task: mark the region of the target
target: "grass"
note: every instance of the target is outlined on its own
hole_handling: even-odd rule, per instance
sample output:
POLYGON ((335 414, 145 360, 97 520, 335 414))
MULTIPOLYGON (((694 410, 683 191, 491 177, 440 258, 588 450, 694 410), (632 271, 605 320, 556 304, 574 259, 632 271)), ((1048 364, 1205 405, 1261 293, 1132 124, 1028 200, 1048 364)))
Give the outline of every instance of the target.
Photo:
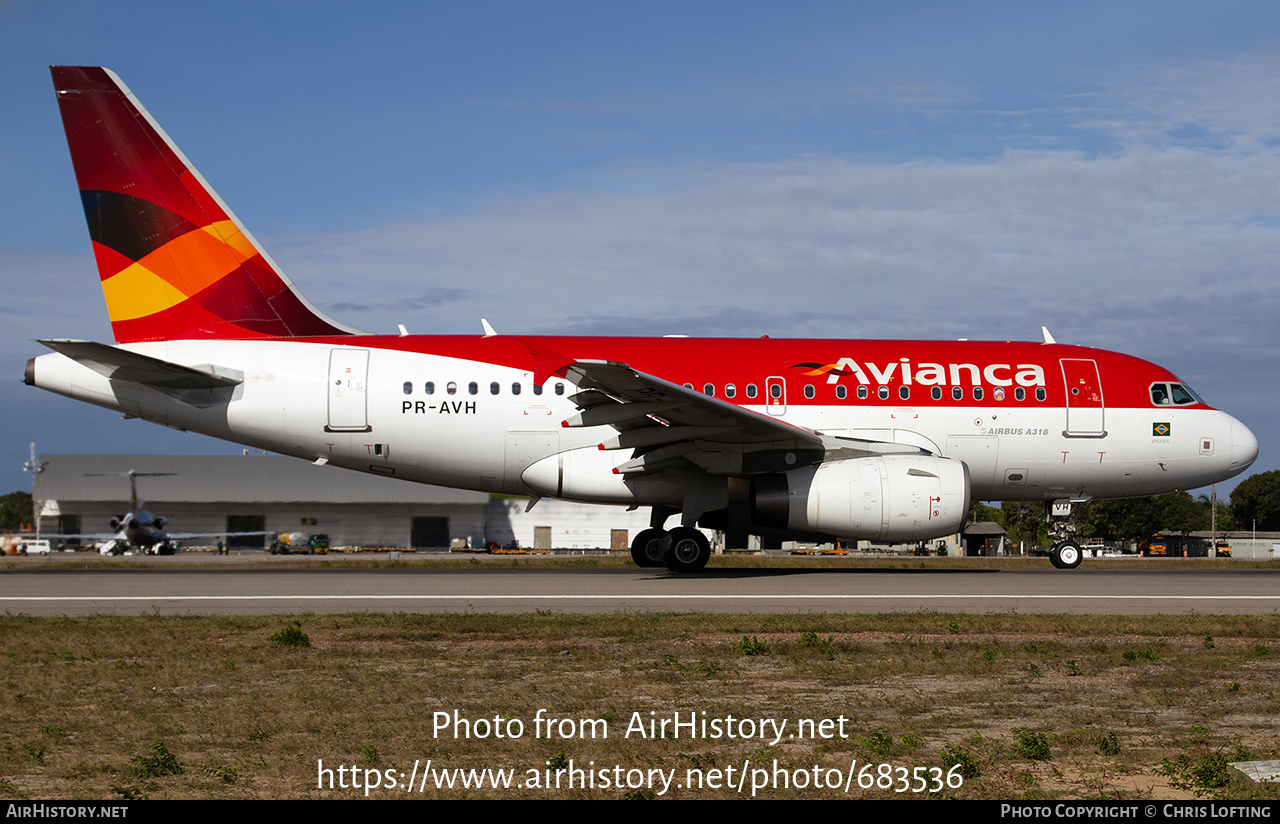
MULTIPOLYGON (((708 771, 761 764, 795 776, 857 768, 880 781, 849 790, 856 797, 1055 798, 1280 798, 1275 788, 1250 784, 1225 765, 1234 759, 1280 759, 1273 721, 1280 712, 1280 618, 1273 616, 856 615, 568 614, 545 612, 524 616, 371 614, 240 617, 163 616, 71 618, 0 617, 0 786, 10 798, 336 798, 364 796, 364 789, 322 787, 321 765, 366 777, 433 768, 547 770, 594 769, 708 771), (950 770, 961 784, 899 794, 888 788, 880 766, 950 770), (678 711, 683 719, 756 724, 753 734, 693 735, 668 723, 678 711), (787 724, 781 737, 761 732, 768 721, 787 724)), ((614 798, 659 796, 651 787, 483 789, 457 787, 416 792, 369 790, 383 798, 614 798)), ((845 797, 844 791, 789 784, 760 791, 769 798, 845 797)), ((684 798, 740 797, 721 785, 664 794, 684 798)))

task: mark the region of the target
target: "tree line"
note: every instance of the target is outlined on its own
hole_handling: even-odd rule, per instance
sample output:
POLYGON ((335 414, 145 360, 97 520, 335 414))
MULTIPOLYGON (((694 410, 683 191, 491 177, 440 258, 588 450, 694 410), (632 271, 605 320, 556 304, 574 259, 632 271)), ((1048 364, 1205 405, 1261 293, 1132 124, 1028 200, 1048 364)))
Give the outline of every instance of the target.
MULTIPOLYGON (((1127 499, 1093 500, 1074 505, 1068 523, 1074 526, 1078 539, 1101 538, 1124 542, 1145 539, 1163 530, 1185 535, 1193 532, 1210 530, 1214 525, 1214 511, 1208 495, 1193 496, 1185 491, 1161 495, 1127 499)), ((1252 475, 1238 484, 1227 501, 1219 500, 1216 507, 1216 528, 1219 533, 1234 530, 1280 531, 1280 469, 1252 475)), ((997 522, 1011 541, 1029 546, 1046 545, 1050 542, 1044 502, 1036 501, 1005 501, 999 509, 980 503, 974 505, 971 520, 997 522)))

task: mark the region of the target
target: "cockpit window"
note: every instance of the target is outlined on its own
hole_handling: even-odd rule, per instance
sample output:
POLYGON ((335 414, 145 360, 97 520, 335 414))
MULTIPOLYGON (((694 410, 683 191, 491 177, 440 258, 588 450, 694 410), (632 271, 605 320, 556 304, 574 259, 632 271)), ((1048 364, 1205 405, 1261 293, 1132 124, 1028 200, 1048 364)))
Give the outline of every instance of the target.
POLYGON ((1150 392, 1153 405, 1162 406, 1200 404, 1205 403, 1186 384, 1172 383, 1156 383, 1151 385, 1150 392))

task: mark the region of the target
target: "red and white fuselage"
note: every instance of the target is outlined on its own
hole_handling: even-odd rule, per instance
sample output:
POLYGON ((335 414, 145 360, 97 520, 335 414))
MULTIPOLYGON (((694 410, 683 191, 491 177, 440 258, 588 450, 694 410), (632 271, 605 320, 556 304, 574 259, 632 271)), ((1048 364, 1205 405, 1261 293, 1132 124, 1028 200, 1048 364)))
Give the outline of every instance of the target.
MULTIPOLYGON (((486 326, 483 336, 370 336, 330 319, 304 298, 116 75, 101 67, 53 67, 52 72, 116 345, 88 341, 42 340, 54 352, 29 361, 25 379, 31 385, 154 422, 308 460, 412 481, 483 491, 653 508, 652 527, 636 537, 631 550, 637 563, 690 571, 705 565, 710 549, 697 525, 773 536, 924 540, 960 530, 972 500, 1069 500, 1146 495, 1201 486, 1239 474, 1257 458, 1257 440, 1241 422, 1207 405, 1172 373, 1154 364, 1112 352, 1045 343, 502 336, 486 326), (663 522, 678 513, 682 525, 667 532, 663 522)), ((1054 564, 1070 567, 1079 562, 1078 547, 1053 554, 1054 564)))
MULTIPOLYGON (((510 494, 554 494, 524 478, 525 469, 550 455, 597 446, 618 434, 607 425, 567 428, 561 425, 579 410, 570 399, 578 390, 563 377, 539 378, 530 348, 556 351, 570 358, 609 359, 784 422, 830 436, 908 445, 967 463, 974 500, 1020 500, 1136 496, 1204 486, 1240 473, 1256 459, 1257 439, 1241 422, 1189 395, 1183 404, 1158 403, 1186 384, 1164 368, 1127 355, 1067 345, 1018 342, 860 341, 766 339, 532 338, 500 336, 378 336, 319 339, 161 342, 123 347, 162 360, 194 367, 212 365, 244 375, 227 405, 199 408, 143 385, 116 383, 57 353, 35 359, 35 386, 162 424, 298 457, 424 483, 510 494), (823 373, 806 364, 847 364, 823 373)), ((608 477, 600 481, 600 493, 578 497, 599 502, 653 505, 661 490, 635 497, 608 477)), ((633 457, 634 450, 597 450, 604 475, 633 457)))

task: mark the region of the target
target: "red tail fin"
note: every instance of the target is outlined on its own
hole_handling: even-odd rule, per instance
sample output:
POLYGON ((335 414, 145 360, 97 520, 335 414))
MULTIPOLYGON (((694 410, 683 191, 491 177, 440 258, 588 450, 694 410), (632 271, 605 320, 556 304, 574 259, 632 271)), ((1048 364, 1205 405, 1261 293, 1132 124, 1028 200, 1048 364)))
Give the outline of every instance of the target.
POLYGON ((318 312, 295 288, 115 74, 100 67, 50 67, 115 337, 119 343, 173 339, 319 336, 355 333, 318 312))

